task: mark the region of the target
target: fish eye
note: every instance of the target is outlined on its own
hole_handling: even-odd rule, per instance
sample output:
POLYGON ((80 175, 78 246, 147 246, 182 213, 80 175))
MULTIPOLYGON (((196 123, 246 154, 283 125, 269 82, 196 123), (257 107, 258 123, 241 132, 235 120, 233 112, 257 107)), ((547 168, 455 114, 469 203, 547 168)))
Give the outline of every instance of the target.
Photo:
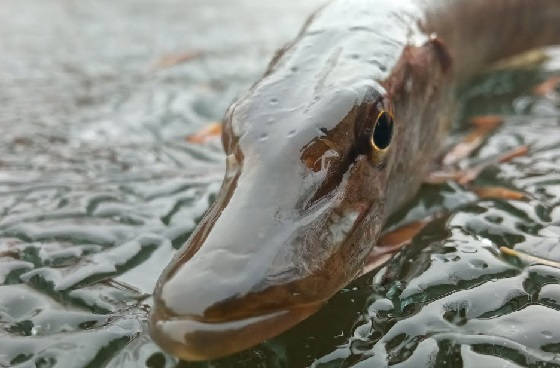
POLYGON ((382 152, 386 150, 389 146, 391 142, 393 134, 393 126, 394 124, 392 115, 386 111, 381 111, 378 115, 376 120, 374 124, 373 131, 370 140, 370 144, 373 150, 377 152, 382 152))

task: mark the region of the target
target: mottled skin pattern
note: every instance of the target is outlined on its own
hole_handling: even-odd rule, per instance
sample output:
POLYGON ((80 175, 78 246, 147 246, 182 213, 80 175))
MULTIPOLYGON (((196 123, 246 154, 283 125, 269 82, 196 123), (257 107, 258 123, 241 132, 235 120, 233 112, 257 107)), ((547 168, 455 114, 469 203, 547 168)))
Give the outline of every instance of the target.
POLYGON ((374 246, 386 218, 414 195, 440 149, 451 119, 453 91, 457 81, 468 76, 487 63, 535 47, 560 41, 560 0, 334 0, 311 17, 296 40, 279 52, 263 77, 226 113, 223 141, 227 157, 227 173, 220 193, 193 235, 162 274, 156 289, 151 324, 152 337, 164 348, 183 359, 196 360, 210 359, 244 349, 282 332, 313 313, 330 297, 361 272, 366 258, 374 246), (387 150, 376 150, 371 143, 373 129, 382 111, 394 117, 392 141, 387 150))

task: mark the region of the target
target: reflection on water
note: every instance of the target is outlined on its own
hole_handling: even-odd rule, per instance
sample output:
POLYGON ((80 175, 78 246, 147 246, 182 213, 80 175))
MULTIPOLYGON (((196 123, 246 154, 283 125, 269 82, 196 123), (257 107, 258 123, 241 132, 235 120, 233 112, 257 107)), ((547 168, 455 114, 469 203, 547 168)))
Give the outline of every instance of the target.
MULTIPOLYGON (((174 358, 163 354, 146 333, 146 317, 151 301, 149 296, 159 272, 190 233, 216 192, 223 173, 223 155, 217 145, 202 148, 185 142, 182 137, 208 122, 218 120, 231 100, 257 78, 274 49, 294 35, 305 17, 321 1, 295 2, 216 1, 110 2, 39 2, 8 0, 0 10, 1 45, 5 57, 0 59, 0 91, 2 131, 0 149, 0 366, 36 367, 168 367, 178 365, 174 358), (163 55, 197 52, 197 57, 171 67, 157 69, 163 55)), ((413 244, 394 257, 385 267, 354 282, 335 296, 321 312, 288 332, 249 351, 209 364, 177 363, 184 367, 210 366, 217 367, 357 367, 386 366, 407 367, 560 366, 560 285, 560 270, 544 265, 522 265, 519 260, 501 255, 498 247, 505 246, 543 257, 560 260, 560 94, 534 97, 531 87, 560 69, 559 53, 538 69, 500 72, 480 78, 464 92, 463 117, 496 112, 506 116, 506 122, 470 160, 474 161, 527 143, 531 154, 485 170, 476 184, 505 186, 526 192, 528 200, 477 200, 474 195, 456 184, 425 186, 412 204, 393 220, 399 223, 447 208, 450 216, 433 220, 414 240, 413 244)), ((459 124, 456 135, 462 134, 467 127, 459 124)))

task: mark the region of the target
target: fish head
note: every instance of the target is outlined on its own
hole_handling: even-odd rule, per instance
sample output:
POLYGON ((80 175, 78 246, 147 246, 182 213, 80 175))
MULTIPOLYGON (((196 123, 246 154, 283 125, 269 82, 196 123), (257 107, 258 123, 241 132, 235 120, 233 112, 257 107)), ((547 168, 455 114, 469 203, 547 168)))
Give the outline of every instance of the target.
POLYGON ((223 142, 227 157, 226 174, 217 198, 190 238, 162 274, 156 288, 151 323, 152 337, 169 351, 186 360, 207 360, 242 350, 286 330, 317 311, 333 294, 360 274, 365 260, 379 235, 383 221, 384 193, 391 164, 391 143, 397 133, 392 107, 382 87, 373 82, 352 88, 341 89, 298 103, 295 96, 283 102, 277 95, 278 86, 265 79, 229 109, 225 119, 223 142))

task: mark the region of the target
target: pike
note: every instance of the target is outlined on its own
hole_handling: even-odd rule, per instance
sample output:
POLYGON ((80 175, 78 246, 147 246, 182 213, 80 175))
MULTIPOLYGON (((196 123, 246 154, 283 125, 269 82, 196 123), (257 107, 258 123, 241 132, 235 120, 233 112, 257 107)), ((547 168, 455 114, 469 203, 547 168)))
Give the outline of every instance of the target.
POLYGON ((387 218, 415 195, 436 156, 440 153, 452 118, 456 85, 490 63, 538 47, 560 43, 560 0, 333 0, 311 16, 295 40, 277 53, 262 78, 241 98, 230 107, 225 115, 222 139, 227 161, 225 178, 216 199, 192 235, 163 272, 156 286, 150 324, 152 337, 162 348, 185 360, 208 360, 246 349, 284 331, 316 312, 331 296, 362 273, 387 218))

